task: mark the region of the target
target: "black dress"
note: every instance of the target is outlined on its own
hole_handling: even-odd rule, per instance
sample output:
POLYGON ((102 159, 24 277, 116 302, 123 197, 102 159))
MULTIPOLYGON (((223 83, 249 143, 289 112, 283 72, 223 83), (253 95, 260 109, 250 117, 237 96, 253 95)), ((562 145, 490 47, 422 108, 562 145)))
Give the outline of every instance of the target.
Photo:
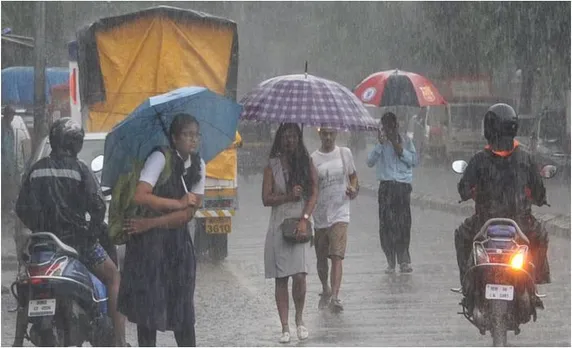
MULTIPOLYGON (((186 330, 195 324, 194 297, 196 270, 195 256, 191 238, 186 226, 174 229, 154 229, 138 235, 132 236, 126 244, 126 252, 118 298, 118 310, 127 316, 128 320, 148 329, 163 331, 169 330, 174 331, 186 330)), ((160 197, 172 199, 180 199, 186 193, 181 180, 182 171, 182 161, 178 156, 172 155, 172 173, 165 183, 157 184, 153 190, 153 194, 160 197)))

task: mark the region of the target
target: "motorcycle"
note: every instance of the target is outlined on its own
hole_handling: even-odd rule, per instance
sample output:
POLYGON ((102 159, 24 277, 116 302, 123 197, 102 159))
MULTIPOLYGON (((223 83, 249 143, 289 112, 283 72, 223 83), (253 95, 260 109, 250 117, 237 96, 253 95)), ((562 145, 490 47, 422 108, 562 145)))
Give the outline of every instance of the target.
MULTIPOLYGON (((25 274, 12 284, 11 290, 18 303, 18 317, 16 327, 16 340, 26 338, 36 346, 80 346, 87 341, 93 346, 114 346, 113 325, 107 309, 107 291, 105 285, 78 260, 78 252, 73 248, 65 244, 51 232, 39 232, 30 235, 25 260, 25 274)), ((15 345, 22 343, 16 341, 15 345)))
MULTIPOLYGON (((104 284, 80 262, 77 250, 61 241, 57 236, 49 232, 35 232, 28 237, 23 257, 25 270, 11 286, 11 291, 18 304, 14 346, 22 346, 24 338, 30 341, 36 346, 80 346, 87 341, 93 346, 114 346, 114 337, 113 324, 107 308, 107 290, 104 284)), ((93 161, 92 168, 97 172, 99 161, 93 161)), ((111 250, 106 249, 112 256, 111 250)))
MULTIPOLYGON (((514 220, 505 218, 495 218, 487 220, 474 238, 472 252, 469 262, 470 266, 465 275, 460 289, 450 289, 454 292, 462 294, 464 297, 460 304, 462 308, 461 314, 476 327, 483 336, 490 330, 493 341, 493 346, 507 346, 507 331, 514 331, 517 336, 520 332, 519 325, 529 322, 531 318, 536 322, 537 316, 536 307, 544 309, 541 298, 546 296, 538 294, 535 282, 535 269, 529 249, 529 240, 514 220)), ((556 175, 557 168, 553 166, 544 166, 541 171, 541 176, 548 179, 556 175)), ((468 164, 464 161, 455 161, 452 166, 455 173, 462 174, 465 170, 468 164)))

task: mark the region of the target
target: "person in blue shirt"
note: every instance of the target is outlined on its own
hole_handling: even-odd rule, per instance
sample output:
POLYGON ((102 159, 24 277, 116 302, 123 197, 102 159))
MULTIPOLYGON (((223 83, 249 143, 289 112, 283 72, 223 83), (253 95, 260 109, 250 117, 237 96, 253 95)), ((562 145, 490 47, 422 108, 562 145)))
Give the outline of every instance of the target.
POLYGON ((382 129, 378 134, 379 142, 368 155, 367 162, 368 167, 376 166, 376 177, 380 183, 378 192, 379 214, 379 230, 381 246, 387 258, 388 266, 385 272, 390 274, 395 272, 396 264, 400 264, 400 270, 403 274, 412 272, 411 259, 409 251, 411 224, 410 195, 412 190, 412 169, 417 163, 417 154, 413 142, 409 137, 400 135, 396 114, 389 112, 383 115, 381 121, 382 129))

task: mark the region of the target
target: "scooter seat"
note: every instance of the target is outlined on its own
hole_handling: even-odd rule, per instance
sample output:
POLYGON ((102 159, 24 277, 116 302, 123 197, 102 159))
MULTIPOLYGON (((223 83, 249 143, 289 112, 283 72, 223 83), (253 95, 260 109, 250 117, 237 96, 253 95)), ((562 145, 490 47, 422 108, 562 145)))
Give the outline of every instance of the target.
POLYGON ((35 244, 41 242, 52 242, 57 247, 58 251, 62 253, 71 257, 78 258, 79 254, 76 249, 62 242, 57 236, 50 232, 37 232, 31 234, 29 238, 29 244, 35 244))
POLYGON ((487 234, 489 237, 498 238, 514 238, 516 235, 516 230, 514 226, 506 225, 492 225, 487 228, 487 234))

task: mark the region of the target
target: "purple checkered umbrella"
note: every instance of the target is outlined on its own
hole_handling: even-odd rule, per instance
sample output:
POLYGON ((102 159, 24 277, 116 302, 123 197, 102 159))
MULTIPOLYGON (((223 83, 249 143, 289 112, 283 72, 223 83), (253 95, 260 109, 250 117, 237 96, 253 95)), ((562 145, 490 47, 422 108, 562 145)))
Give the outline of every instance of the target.
POLYGON ((377 130, 378 122, 370 116, 367 110, 359 99, 347 88, 336 82, 306 74, 296 74, 275 77, 263 82, 240 101, 243 106, 241 118, 245 120, 262 121, 277 123, 295 123, 319 127, 328 127, 345 130, 377 130))

